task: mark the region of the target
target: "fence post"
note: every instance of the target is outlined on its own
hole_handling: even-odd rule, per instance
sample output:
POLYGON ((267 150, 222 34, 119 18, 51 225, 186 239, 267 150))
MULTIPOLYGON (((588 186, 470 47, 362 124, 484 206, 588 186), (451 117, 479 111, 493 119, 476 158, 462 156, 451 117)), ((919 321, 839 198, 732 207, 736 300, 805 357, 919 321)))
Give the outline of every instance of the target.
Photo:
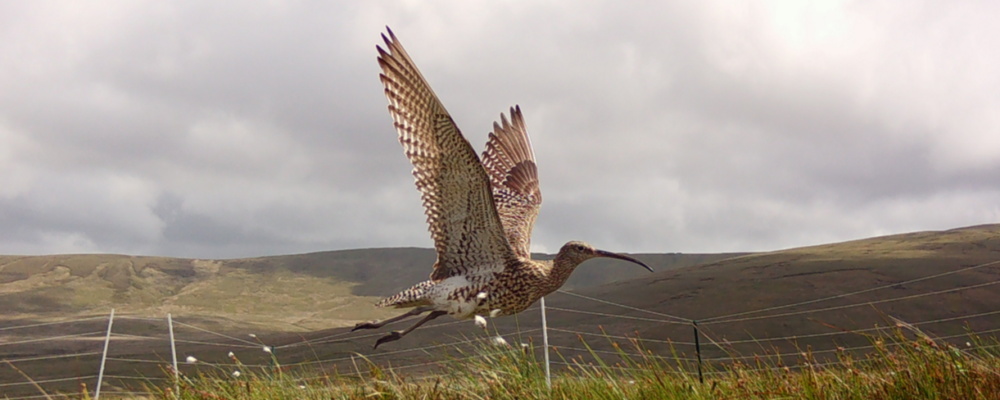
POLYGON ((172 361, 174 373, 175 393, 175 398, 179 398, 179 374, 178 367, 177 358, 171 314, 169 312, 167 316, 168 322, 168 326, 170 342, 172 357, 172 361))
POLYGON ((697 363, 699 382, 703 384, 702 359, 701 355, 700 348, 699 332, 696 320, 692 320, 692 324, 694 332, 694 336, 696 349, 697 359, 697 363))
POLYGON ((549 391, 551 391, 551 379, 550 370, 549 349, 547 331, 546 310, 544 296, 540 300, 541 318, 542 322, 543 340, 544 354, 545 368, 546 384, 549 391))
POLYGON ((107 332, 102 356, 101 360, 99 373, 96 387, 94 400, 99 400, 100 392, 102 384, 104 370, 109 344, 113 321, 114 314, 114 310, 112 307, 109 317, 107 332))

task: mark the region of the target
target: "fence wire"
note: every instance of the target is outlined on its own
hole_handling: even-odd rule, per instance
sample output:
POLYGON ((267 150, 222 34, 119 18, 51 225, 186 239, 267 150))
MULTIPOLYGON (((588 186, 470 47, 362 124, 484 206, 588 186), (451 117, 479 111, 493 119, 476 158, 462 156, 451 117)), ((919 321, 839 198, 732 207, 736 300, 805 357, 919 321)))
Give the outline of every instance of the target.
POLYGON ((764 308, 756 310, 741 312, 701 319, 700 321, 705 322, 720 320, 729 320, 730 318, 796 307, 843 298, 909 284, 975 270, 994 265, 1000 264, 1000 260, 961 268, 951 271, 904 281, 856 291, 817 299, 776 306, 764 308))
POLYGON ((762 316, 748 317, 703 322, 702 325, 707 325, 731 323, 766 319, 807 314, 813 314, 823 312, 857 307, 861 306, 882 304, 943 294, 956 292, 1000 284, 1000 280, 980 284, 949 289, 888 299, 876 300, 845 305, 793 312, 789 312, 762 316))

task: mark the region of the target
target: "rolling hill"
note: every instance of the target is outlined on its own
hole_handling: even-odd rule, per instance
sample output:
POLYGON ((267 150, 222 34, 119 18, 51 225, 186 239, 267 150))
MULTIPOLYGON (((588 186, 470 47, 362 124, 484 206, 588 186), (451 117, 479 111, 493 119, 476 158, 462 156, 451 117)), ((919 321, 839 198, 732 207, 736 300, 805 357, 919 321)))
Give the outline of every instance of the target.
MULTIPOLYGON (((716 364, 734 361, 729 357, 780 352, 788 364, 809 350, 820 360, 836 356, 836 346, 870 352, 871 339, 844 331, 890 325, 889 316, 913 323, 932 336, 956 336, 950 340, 964 347, 966 331, 989 332, 1000 328, 1000 225, 985 225, 951 230, 911 233, 771 252, 740 255, 635 255, 658 270, 653 275, 625 264, 586 263, 571 294, 557 293, 547 297, 550 342, 557 351, 556 362, 581 355, 581 337, 598 352, 613 350, 610 342, 626 343, 616 336, 639 336, 654 354, 669 355, 672 347, 682 357, 694 356, 692 323, 673 319, 669 315, 698 320, 704 360, 716 364), (632 273, 633 279, 599 285, 585 278, 589 275, 622 277, 632 273)), ((350 333, 348 328, 333 327, 304 331, 314 325, 286 322, 294 319, 339 318, 344 323, 361 315, 337 310, 334 296, 324 297, 323 290, 336 291, 344 308, 369 309, 370 301, 424 278, 434 255, 427 249, 375 249, 237 260, 202 261, 116 256, 7 257, 0 259, 0 300, 3 310, 17 309, 41 317, 91 315, 114 304, 147 316, 171 310, 178 321, 231 335, 227 337, 189 329, 180 331, 179 353, 214 362, 228 362, 227 352, 232 351, 246 364, 269 363, 269 355, 245 343, 248 334, 267 326, 276 329, 252 339, 271 346, 284 366, 308 361, 300 369, 353 371, 351 357, 360 354, 375 362, 402 366, 412 373, 435 368, 432 362, 454 346, 434 347, 485 335, 470 322, 442 318, 393 343, 371 350, 375 338, 386 331, 350 333), (309 301, 329 301, 327 314, 307 315, 309 301), (283 322, 247 324, 258 312, 283 322)), ((116 359, 162 361, 170 357, 164 320, 115 320, 115 333, 129 340, 116 341, 109 354, 116 359)), ((490 320, 491 335, 498 332, 513 341, 540 343, 540 315, 535 307, 519 315, 490 320)), ((0 347, 0 356, 10 358, 96 350, 99 341, 63 340, 0 347)), ((94 372, 96 354, 59 363, 21 364, 36 379, 73 373, 82 376, 94 372)), ((19 333, 23 337, 48 337, 68 332, 102 332, 107 320, 99 318, 56 328, 45 326, 19 333)), ((108 366, 111 375, 159 375, 159 364, 117 361, 108 366)), ((0 370, 0 380, 17 378, 12 371, 0 370)), ((0 335, 0 345, 17 337, 0 335)), ((184 365, 181 371, 191 371, 198 366, 184 365)), ((613 362, 614 355, 597 353, 613 362)))
MULTIPOLYGON (((258 331, 304 331, 354 325, 358 321, 379 318, 396 313, 371 307, 379 298, 393 294, 427 278, 435 259, 434 250, 413 248, 351 250, 228 260, 207 260, 116 255, 0 256, 0 319, 16 319, 32 323, 49 319, 104 314, 112 307, 122 314, 163 317, 166 313, 217 320, 220 325, 252 327, 258 331)), ((605 260, 593 260, 581 266, 567 287, 587 287, 635 277, 647 272, 629 265, 605 260)), ((739 255, 735 254, 652 254, 641 256, 657 270, 679 268, 739 255)), ((552 255, 536 254, 536 258, 545 259, 552 255)))

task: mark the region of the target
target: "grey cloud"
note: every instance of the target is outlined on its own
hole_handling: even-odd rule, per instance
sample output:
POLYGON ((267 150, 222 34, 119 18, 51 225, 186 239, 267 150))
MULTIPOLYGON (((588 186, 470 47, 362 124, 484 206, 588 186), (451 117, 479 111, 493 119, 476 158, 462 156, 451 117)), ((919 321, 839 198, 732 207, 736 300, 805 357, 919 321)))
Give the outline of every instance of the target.
POLYGON ((770 3, 652 3, 639 7, 616 7, 602 2, 552 2, 526 4, 474 2, 317 4, 248 3, 236 8, 191 1, 152 6, 125 2, 55 8, 21 4, 0 5, 0 173, 9 181, 0 188, 0 253, 98 251, 202 257, 233 257, 374 246, 430 246, 420 202, 385 109, 373 48, 384 25, 391 25, 471 142, 481 150, 492 121, 513 104, 522 105, 539 162, 545 200, 532 242, 540 249, 555 250, 567 239, 583 239, 610 250, 660 252, 767 250, 911 230, 938 229, 999 221, 1000 140, 991 139, 999 124, 989 116, 1000 102, 997 8, 988 4, 907 3, 907 13, 894 12, 902 5, 815 5, 777 9, 770 3))

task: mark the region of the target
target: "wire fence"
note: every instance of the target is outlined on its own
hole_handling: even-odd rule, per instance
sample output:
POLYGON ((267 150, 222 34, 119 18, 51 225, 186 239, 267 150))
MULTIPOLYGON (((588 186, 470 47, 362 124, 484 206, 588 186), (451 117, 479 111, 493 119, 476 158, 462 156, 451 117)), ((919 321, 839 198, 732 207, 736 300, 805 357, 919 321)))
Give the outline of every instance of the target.
MULTIPOLYGON (((395 371, 420 371, 423 376, 432 376, 450 362, 471 359, 476 354, 447 352, 471 347, 498 336, 517 347, 534 343, 535 334, 550 335, 549 347, 559 355, 551 364, 564 368, 582 366, 581 357, 600 358, 606 366, 623 357, 652 357, 683 363, 723 364, 763 358, 781 360, 800 358, 806 348, 814 368, 841 353, 873 351, 872 337, 895 327, 889 320, 883 326, 842 328, 817 321, 833 312, 923 299, 995 287, 1000 279, 918 293, 872 299, 860 299, 894 288, 1000 265, 995 261, 831 296, 696 319, 559 289, 548 298, 568 300, 546 308, 551 317, 572 316, 595 319, 615 328, 606 330, 597 324, 559 325, 564 318, 550 318, 546 332, 531 319, 540 314, 537 306, 523 312, 524 325, 495 324, 487 336, 480 334, 458 337, 453 327, 468 328, 473 324, 466 320, 428 324, 415 332, 433 332, 437 340, 428 345, 371 350, 371 343, 386 332, 352 332, 344 328, 294 341, 289 335, 219 332, 191 320, 122 315, 90 316, 69 320, 0 326, 0 354, 6 367, 0 366, 0 396, 9 399, 45 398, 56 393, 77 396, 84 392, 96 397, 100 388, 103 395, 151 395, 150 390, 175 385, 174 358, 181 377, 212 371, 229 374, 235 379, 250 370, 295 369, 341 375, 362 375, 368 363, 388 365, 395 371), (801 328, 806 320, 811 329, 787 329, 780 336, 750 332, 746 324, 777 320, 801 328), (668 332, 660 336, 641 337, 638 331, 625 331, 640 324, 646 332, 668 332), (564 304, 593 305, 591 309, 572 308, 564 304), (823 305, 827 302, 854 300, 845 304, 823 305), (33 376, 23 371, 42 371, 47 373, 33 376), (38 336, 38 331, 60 333, 38 336)), ((970 334, 994 334, 1000 331, 1000 322, 992 318, 1000 314, 1000 304, 978 304, 979 311, 905 322, 908 327, 928 330, 937 342, 955 341, 956 348, 971 347, 970 334)), ((802 368, 793 362, 786 368, 802 368)))

